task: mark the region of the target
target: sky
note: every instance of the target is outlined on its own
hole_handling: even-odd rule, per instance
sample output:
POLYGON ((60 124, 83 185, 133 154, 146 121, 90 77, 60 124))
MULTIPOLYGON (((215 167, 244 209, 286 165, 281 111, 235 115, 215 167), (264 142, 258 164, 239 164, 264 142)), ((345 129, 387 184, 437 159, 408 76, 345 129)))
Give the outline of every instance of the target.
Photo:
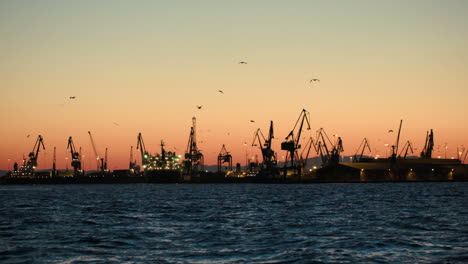
POLYGON ((100 157, 108 147, 110 170, 128 168, 130 146, 136 146, 138 133, 142 133, 147 150, 154 154, 160 153, 159 141, 164 140, 167 150, 183 154, 186 148, 193 116, 197 118, 197 141, 207 164, 215 164, 223 143, 232 154, 235 163, 245 164, 245 159, 261 155, 259 149, 251 146, 255 130, 260 127, 266 135, 270 121, 274 120, 275 136, 273 147, 281 161, 284 154, 279 145, 292 129, 302 109, 310 112, 311 130, 305 130, 301 137, 314 136, 317 129, 324 128, 329 135, 339 135, 344 143, 344 155, 353 155, 364 137, 369 140, 373 155, 385 156, 390 153, 385 144, 395 144, 397 127, 402 118, 401 145, 408 140, 412 142, 416 155, 422 150, 427 130, 434 129, 436 146, 433 156, 454 157, 463 146, 468 147, 468 15, 468 1, 443 0, 385 1, 381 0, 327 1, 110 1, 0 0, 0 123, 0 170, 11 168, 14 161, 20 162, 32 149, 39 134, 43 136, 46 150, 39 153, 39 169, 51 168, 54 145, 57 149, 57 167, 64 168, 70 155, 66 148, 68 137, 72 135, 75 146, 82 148, 84 168, 90 170, 96 167, 88 132, 92 133, 100 157), (316 77, 320 82, 309 82, 316 77))

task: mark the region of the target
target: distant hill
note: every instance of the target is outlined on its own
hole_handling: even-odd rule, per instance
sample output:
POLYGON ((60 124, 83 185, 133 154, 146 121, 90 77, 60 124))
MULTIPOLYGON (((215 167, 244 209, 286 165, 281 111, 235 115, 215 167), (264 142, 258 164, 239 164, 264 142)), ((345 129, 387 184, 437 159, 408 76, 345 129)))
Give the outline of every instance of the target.
POLYGON ((5 175, 7 172, 7 171, 0 170, 0 177, 5 175))

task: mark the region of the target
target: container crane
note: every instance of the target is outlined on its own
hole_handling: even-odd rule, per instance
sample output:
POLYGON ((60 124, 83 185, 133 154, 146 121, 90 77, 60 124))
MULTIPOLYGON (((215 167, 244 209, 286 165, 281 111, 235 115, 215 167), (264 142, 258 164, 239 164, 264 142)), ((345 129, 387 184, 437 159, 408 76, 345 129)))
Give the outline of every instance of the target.
POLYGON ((308 112, 304 109, 303 109, 293 128, 286 138, 284 142, 281 143, 281 149, 287 151, 286 159, 284 166, 284 177, 286 177, 288 173, 288 170, 292 171, 292 175, 298 175, 302 174, 303 168, 296 162, 299 158, 297 151, 301 146, 299 143, 301 136, 304 124, 305 122, 307 125, 307 130, 310 130, 310 124, 308 116, 308 112), (288 167, 288 160, 290 164, 288 167))
POLYGON ((79 152, 77 152, 75 147, 71 135, 68 140, 67 150, 68 149, 70 149, 71 156, 72 160, 71 165, 73 167, 74 171, 74 175, 75 177, 79 175, 81 172, 81 157, 79 152))
POLYGON ((364 152, 366 148, 366 146, 370 153, 371 151, 371 149, 369 144, 367 138, 364 138, 363 140, 356 151, 355 155, 354 153, 354 157, 353 161, 358 162, 362 159, 364 152), (361 151, 358 158, 357 154, 359 151, 360 150, 361 150, 361 151))
POLYGON ((228 168, 227 166, 228 171, 232 171, 232 155, 228 152, 227 151, 224 144, 223 144, 219 154, 218 155, 218 164, 217 162, 218 168, 218 172, 221 172, 222 170, 222 166, 224 163, 228 163, 228 168))
POLYGON ((420 157, 426 159, 431 159, 432 157, 432 153, 434 145, 434 140, 433 131, 431 128, 430 132, 428 131, 426 135, 426 138, 424 147, 421 153, 420 157))

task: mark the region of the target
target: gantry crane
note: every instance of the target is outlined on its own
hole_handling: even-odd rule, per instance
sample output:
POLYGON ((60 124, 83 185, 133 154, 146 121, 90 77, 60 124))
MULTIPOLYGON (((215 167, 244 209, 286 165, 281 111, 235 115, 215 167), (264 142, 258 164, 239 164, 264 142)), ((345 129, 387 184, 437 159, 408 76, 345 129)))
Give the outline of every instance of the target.
POLYGON ((218 172, 221 172, 222 170, 222 166, 224 163, 228 163, 228 168, 227 166, 228 171, 232 171, 232 155, 228 152, 227 151, 224 144, 223 144, 219 154, 218 157, 218 164, 217 162, 218 168, 218 172))
POLYGON ((362 159, 364 152, 366 148, 366 146, 370 153, 371 151, 371 149, 367 139, 368 138, 364 138, 363 140, 356 151, 356 154, 355 152, 353 161, 358 162, 362 159), (361 151, 359 155, 358 157, 357 155, 360 149, 361 151))
POLYGON ((301 175, 303 168, 297 161, 299 157, 297 150, 301 148, 301 146, 299 143, 305 121, 307 125, 307 130, 310 130, 310 124, 308 116, 309 113, 304 109, 303 109, 292 130, 285 139, 287 141, 281 142, 281 149, 287 151, 286 157, 284 165, 284 177, 286 177, 289 170, 292 175, 301 175), (288 161, 290 165, 288 167, 288 161))
POLYGON ((261 150, 263 160, 262 165, 262 170, 267 172, 271 174, 272 173, 276 172, 277 168, 277 160, 275 152, 272 149, 272 141, 274 137, 273 121, 270 121, 270 126, 268 136, 266 139, 259 127, 254 135, 252 146, 258 146, 261 150), (255 142, 258 141, 258 144, 255 142))
POLYGON ((200 151, 197 146, 196 131, 196 119, 194 116, 192 119, 192 126, 190 132, 189 138, 185 155, 184 168, 184 173, 188 175, 199 172, 204 170, 204 156, 200 151))
POLYGON ((420 156, 425 159, 431 159, 432 157, 432 153, 434 145, 434 140, 433 131, 431 128, 430 132, 428 131, 426 135, 426 137, 425 144, 420 156))
POLYGON ((74 171, 74 176, 78 176, 81 172, 81 156, 79 152, 77 152, 75 147, 71 135, 68 140, 67 150, 68 149, 70 149, 71 157, 72 158, 71 165, 73 167, 74 171))

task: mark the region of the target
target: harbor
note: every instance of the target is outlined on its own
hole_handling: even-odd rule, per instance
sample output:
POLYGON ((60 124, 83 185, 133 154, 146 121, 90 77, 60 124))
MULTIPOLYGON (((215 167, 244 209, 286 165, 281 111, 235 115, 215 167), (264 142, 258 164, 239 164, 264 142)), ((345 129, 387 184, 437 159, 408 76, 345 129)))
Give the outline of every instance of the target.
POLYGON ((353 182, 413 182, 436 181, 468 181, 468 167, 461 161, 466 159, 468 150, 463 149, 459 154, 458 158, 446 159, 432 157, 434 146, 434 132, 431 130, 427 132, 424 146, 419 156, 415 156, 411 141, 408 141, 400 148, 400 137, 403 121, 401 119, 395 143, 391 147, 390 156, 382 158, 365 156, 366 151, 372 152, 367 139, 363 139, 354 156, 343 157, 343 139, 337 136, 333 142, 322 127, 317 130, 316 135, 304 140, 302 132, 311 129, 309 112, 303 109, 290 132, 281 143, 281 149, 285 154, 285 161, 278 161, 278 151, 271 148, 274 137, 274 126, 271 120, 266 137, 260 128, 255 131, 251 146, 259 149, 263 159, 251 161, 243 167, 238 162, 234 167, 232 154, 223 145, 217 157, 216 170, 208 170, 204 162, 204 153, 198 148, 196 118, 192 118, 186 151, 183 155, 166 150, 164 141, 160 141, 160 153, 152 154, 146 147, 142 133, 138 133, 135 151, 130 145, 129 169, 108 170, 108 160, 106 147, 104 158, 100 158, 91 132, 87 131, 97 161, 96 170, 87 172, 82 169, 82 150, 75 147, 72 136, 68 138, 67 150, 69 151, 72 170, 56 170, 55 146, 52 168, 48 170, 36 171, 41 150, 45 150, 44 138, 39 134, 32 150, 20 166, 15 162, 13 169, 0 178, 0 184, 79 184, 140 183, 330 183, 353 182), (309 163, 314 152, 321 165, 310 167, 309 163), (141 162, 137 162, 137 155, 141 162), (343 162, 348 159, 352 162, 343 162))

